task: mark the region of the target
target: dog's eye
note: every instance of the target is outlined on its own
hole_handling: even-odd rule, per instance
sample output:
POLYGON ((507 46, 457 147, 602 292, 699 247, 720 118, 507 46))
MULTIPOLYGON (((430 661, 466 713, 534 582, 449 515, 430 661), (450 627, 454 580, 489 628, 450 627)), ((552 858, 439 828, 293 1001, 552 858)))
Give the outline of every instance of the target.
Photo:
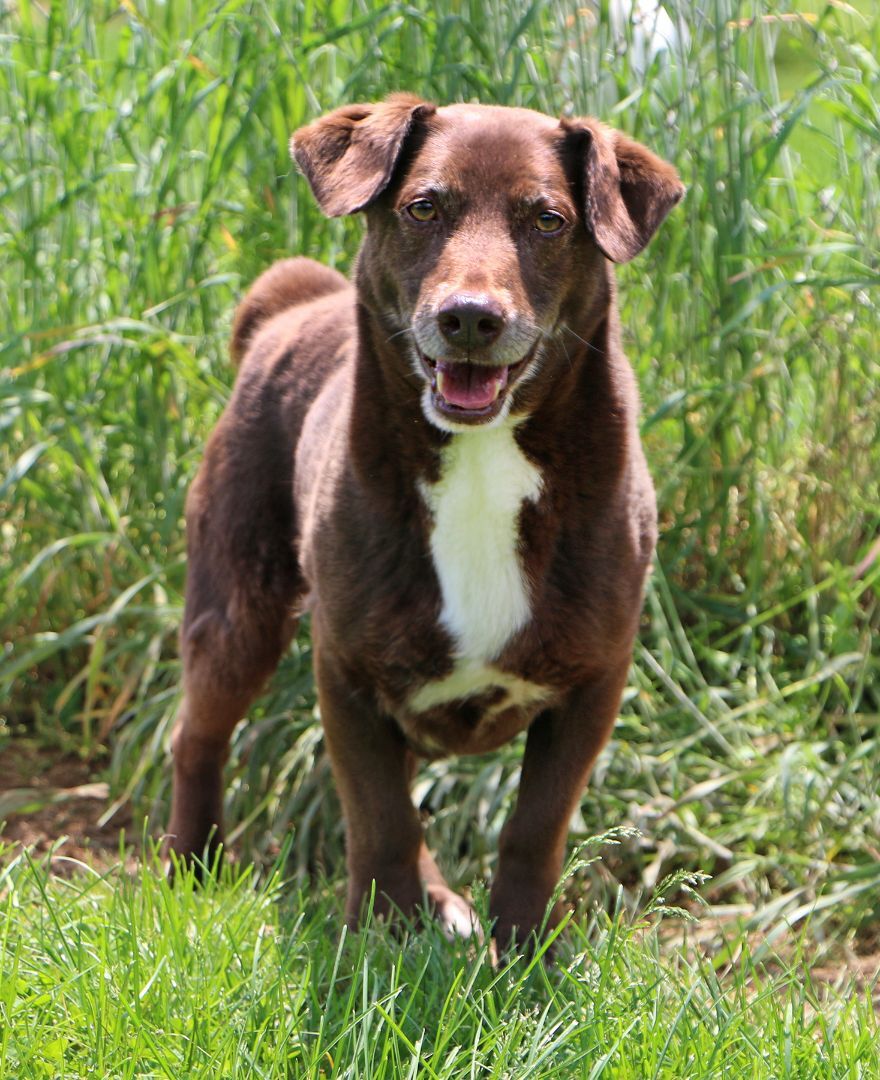
POLYGON ((565 219, 559 214, 555 212, 546 210, 541 212, 536 216, 535 223, 535 227, 542 233, 549 234, 558 232, 565 224, 565 219))
POLYGON ((425 198, 421 198, 416 200, 405 208, 410 217, 419 222, 426 222, 431 221, 437 218, 437 210, 432 200, 425 198))

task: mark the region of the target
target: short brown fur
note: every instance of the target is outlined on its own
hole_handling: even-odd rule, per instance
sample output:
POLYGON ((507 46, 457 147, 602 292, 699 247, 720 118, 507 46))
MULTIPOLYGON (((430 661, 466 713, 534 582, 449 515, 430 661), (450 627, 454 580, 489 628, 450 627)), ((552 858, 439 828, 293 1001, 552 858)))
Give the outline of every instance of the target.
POLYGON ((189 567, 183 631, 184 698, 174 736, 174 788, 169 845, 183 857, 201 856, 222 837, 222 770, 232 730, 273 671, 303 609, 311 610, 317 687, 327 746, 345 813, 349 875, 347 920, 355 926, 375 881, 378 912, 413 911, 426 904, 453 932, 468 933, 474 920, 467 902, 448 887, 425 845, 409 788, 418 754, 482 753, 527 730, 518 804, 503 831, 489 906, 499 941, 522 940, 539 928, 562 865, 568 822, 615 719, 631 656, 656 530, 653 490, 637 435, 637 387, 621 349, 612 262, 636 255, 684 191, 674 170, 643 147, 591 119, 558 121, 527 110, 472 106, 436 107, 407 94, 376 105, 348 106, 297 132, 291 147, 320 204, 330 216, 366 210, 368 229, 352 284, 307 258, 279 262, 257 281, 236 314, 231 353, 242 362, 231 402, 211 438, 187 505, 189 567), (507 465, 541 478, 537 494, 522 501, 516 520, 516 564, 526 585, 528 612, 484 664, 491 682, 445 700, 418 697, 466 667, 437 567, 432 502, 455 439, 485 439, 479 428, 510 431, 507 465), (442 389, 449 378, 505 384, 490 404, 442 389))

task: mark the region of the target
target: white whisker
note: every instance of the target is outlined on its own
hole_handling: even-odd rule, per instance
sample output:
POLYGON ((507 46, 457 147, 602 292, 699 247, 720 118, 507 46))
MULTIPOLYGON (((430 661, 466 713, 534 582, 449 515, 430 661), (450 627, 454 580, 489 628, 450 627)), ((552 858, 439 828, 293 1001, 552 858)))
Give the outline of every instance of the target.
POLYGON ((600 349, 579 335, 566 324, 560 324, 560 329, 567 331, 569 333, 588 348, 602 356, 605 355, 604 350, 600 349))
POLYGON ((410 333, 414 333, 413 326, 407 326, 391 335, 386 339, 386 343, 390 342, 396 338, 405 334, 410 333))

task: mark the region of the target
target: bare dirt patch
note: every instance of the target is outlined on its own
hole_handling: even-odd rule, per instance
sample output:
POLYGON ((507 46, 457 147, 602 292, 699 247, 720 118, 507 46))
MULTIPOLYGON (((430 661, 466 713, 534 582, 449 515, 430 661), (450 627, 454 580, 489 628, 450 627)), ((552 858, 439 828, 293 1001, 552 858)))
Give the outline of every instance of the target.
POLYGON ((108 786, 98 779, 99 766, 71 755, 61 755, 24 738, 17 738, 0 749, 0 823, 6 822, 0 837, 7 844, 11 844, 13 855, 21 846, 28 847, 37 858, 53 851, 62 858, 53 860, 53 869, 64 874, 68 859, 79 860, 100 869, 119 861, 121 829, 130 837, 131 815, 127 808, 117 811, 109 822, 102 824, 101 819, 109 807, 108 786))

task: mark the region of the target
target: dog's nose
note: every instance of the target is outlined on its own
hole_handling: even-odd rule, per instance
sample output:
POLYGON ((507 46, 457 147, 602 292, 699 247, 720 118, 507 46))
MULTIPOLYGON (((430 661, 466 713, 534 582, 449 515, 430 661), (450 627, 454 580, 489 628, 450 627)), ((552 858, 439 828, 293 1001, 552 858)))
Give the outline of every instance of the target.
POLYGON ((456 293, 449 296, 440 306, 437 316, 440 331, 450 343, 461 348, 471 349, 488 345, 497 339, 504 327, 504 317, 501 305, 487 294, 456 293))

